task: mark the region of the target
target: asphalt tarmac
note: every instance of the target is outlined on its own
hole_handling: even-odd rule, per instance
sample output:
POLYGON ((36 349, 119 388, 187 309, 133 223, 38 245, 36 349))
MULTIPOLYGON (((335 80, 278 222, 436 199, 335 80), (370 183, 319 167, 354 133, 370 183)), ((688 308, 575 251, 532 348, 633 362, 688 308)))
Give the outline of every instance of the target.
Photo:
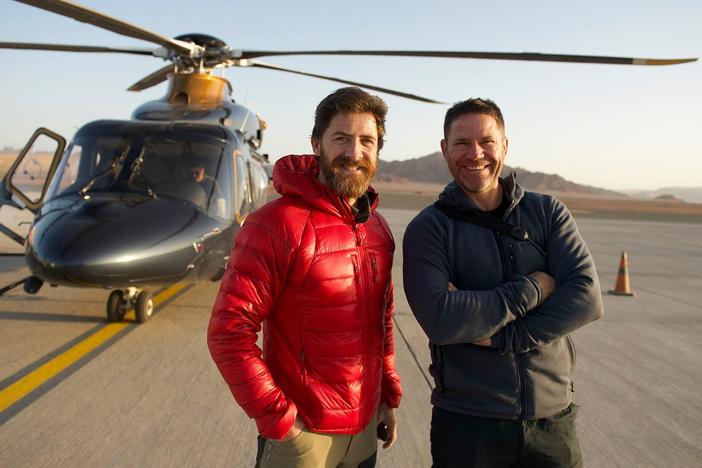
MULTIPOLYGON (((104 312, 108 291, 44 287, 37 296, 26 295, 19 287, 0 299, 0 467, 49 466, 99 466, 253 467, 256 432, 254 423, 237 407, 207 352, 205 332, 218 284, 203 283, 193 286, 159 291, 157 313, 147 324, 106 324, 104 312)), ((702 458, 702 340, 702 225, 696 224, 606 220, 583 218, 577 222, 595 257, 603 291, 613 288, 621 251, 627 250, 634 298, 604 295, 606 317, 577 331, 573 336, 578 350, 575 401, 581 405, 578 426, 586 467, 676 466, 700 466, 702 458)), ((393 448, 380 451, 378 467, 430 467, 428 431, 430 417, 427 339, 415 321, 402 294, 402 262, 400 244, 405 227, 416 211, 388 209, 382 210, 392 226, 398 246, 393 271, 396 287, 396 354, 405 394, 399 413, 399 440, 393 448)), ((0 259, 0 287, 27 274, 21 256, 0 259)))

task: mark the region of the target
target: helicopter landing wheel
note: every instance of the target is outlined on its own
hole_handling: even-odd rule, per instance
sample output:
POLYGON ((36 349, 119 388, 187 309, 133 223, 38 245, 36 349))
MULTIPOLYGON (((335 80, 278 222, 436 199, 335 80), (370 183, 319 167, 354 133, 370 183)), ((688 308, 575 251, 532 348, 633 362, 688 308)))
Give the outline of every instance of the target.
POLYGON ((117 322, 121 321, 124 317, 126 305, 123 292, 120 290, 113 290, 108 297, 106 309, 107 314, 107 318, 109 322, 117 322))
POLYGON ((139 323, 144 323, 148 321, 151 317, 153 315, 154 307, 153 297, 151 293, 147 291, 141 291, 138 295, 136 299, 135 310, 136 321, 139 323))

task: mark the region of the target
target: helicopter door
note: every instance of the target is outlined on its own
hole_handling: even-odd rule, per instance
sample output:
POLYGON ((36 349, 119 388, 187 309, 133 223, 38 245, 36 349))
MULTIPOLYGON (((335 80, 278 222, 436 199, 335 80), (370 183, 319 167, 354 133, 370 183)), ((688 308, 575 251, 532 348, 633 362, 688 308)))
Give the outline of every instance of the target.
POLYGON ((29 210, 36 213, 42 204, 50 181, 55 173, 58 163, 66 145, 66 141, 62 136, 44 128, 39 128, 34 133, 27 144, 18 156, 4 177, 4 183, 7 190, 18 199, 29 210))

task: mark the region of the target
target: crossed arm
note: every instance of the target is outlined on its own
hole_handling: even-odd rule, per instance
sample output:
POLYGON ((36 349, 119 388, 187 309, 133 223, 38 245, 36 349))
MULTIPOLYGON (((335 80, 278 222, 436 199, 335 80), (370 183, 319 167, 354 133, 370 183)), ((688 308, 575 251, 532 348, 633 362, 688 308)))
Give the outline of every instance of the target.
POLYGON ((601 316, 602 312, 601 296, 592 258, 577 230, 570 214, 562 204, 557 203, 548 227, 547 256, 547 273, 538 271, 525 275, 518 275, 492 289, 478 290, 456 290, 450 283, 450 263, 447 256, 445 228, 435 219, 425 218, 408 226, 403 246, 404 258, 404 285, 408 300, 413 312, 432 343, 439 345, 446 344, 469 343, 493 347, 503 353, 522 353, 556 339, 601 316))
MULTIPOLYGON (((537 307, 545 301, 553 292, 556 286, 554 278, 542 271, 536 271, 528 275, 536 283, 541 293, 539 302, 534 306, 537 307)), ((473 343, 476 345, 486 347, 492 347, 494 338, 490 337, 473 343)), ((459 290, 449 281, 448 287, 448 291, 452 292, 459 290)))

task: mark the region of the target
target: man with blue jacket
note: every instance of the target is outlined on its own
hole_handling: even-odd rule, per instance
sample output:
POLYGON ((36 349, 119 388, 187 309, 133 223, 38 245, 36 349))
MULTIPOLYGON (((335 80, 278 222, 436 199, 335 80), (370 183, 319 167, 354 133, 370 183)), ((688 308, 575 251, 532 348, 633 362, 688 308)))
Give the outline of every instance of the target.
POLYGON ((446 114, 441 149, 454 180, 448 184, 435 204, 424 209, 407 227, 403 243, 404 287, 410 307, 429 338, 432 362, 430 369, 436 385, 432 395, 431 451, 435 467, 500 466, 566 467, 583 465, 575 427, 577 407, 572 401, 575 349, 568 334, 603 315, 601 295, 593 259, 566 207, 552 196, 524 191, 513 176, 499 178, 508 147, 502 114, 497 105, 488 99, 471 99, 455 104, 446 114))

